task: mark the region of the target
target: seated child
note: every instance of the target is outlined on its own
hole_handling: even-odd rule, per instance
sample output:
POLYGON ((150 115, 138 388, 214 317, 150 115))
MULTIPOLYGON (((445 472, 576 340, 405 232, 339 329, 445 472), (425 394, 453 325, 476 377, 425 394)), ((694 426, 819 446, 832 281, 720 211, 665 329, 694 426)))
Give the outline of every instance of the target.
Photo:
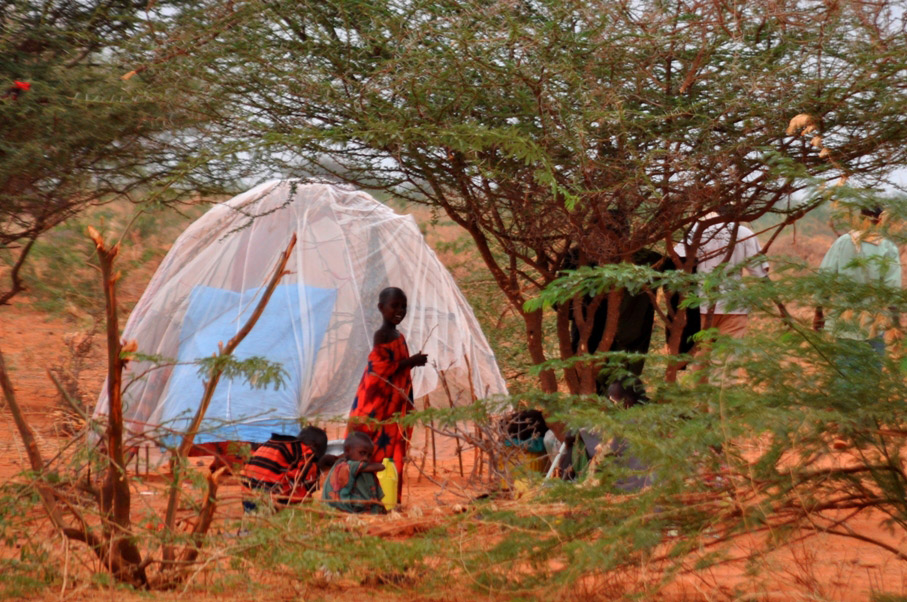
MULTIPOLYGON (((309 426, 302 429, 297 436, 273 434, 269 440, 258 447, 242 469, 241 478, 243 492, 245 498, 256 490, 270 493, 272 502, 277 506, 299 503, 305 499, 317 488, 319 473, 318 461, 327 451, 327 436, 324 430, 316 427, 309 426)), ((244 499, 243 505, 246 511, 254 511, 258 506, 249 499, 244 499)))
POLYGON ((373 443, 367 435, 361 432, 352 432, 346 438, 344 444, 344 452, 337 460, 326 477, 322 494, 325 501, 331 506, 344 512, 357 513, 386 514, 386 510, 380 501, 384 494, 374 473, 384 470, 383 463, 369 463, 373 450, 373 443))

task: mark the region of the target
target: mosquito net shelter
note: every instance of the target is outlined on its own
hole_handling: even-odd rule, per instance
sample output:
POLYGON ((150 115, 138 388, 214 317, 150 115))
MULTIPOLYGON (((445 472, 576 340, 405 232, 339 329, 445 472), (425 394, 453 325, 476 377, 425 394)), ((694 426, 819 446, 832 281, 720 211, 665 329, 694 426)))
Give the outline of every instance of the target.
MULTIPOLYGON (((283 387, 256 389, 239 379, 220 381, 196 442, 265 441, 272 432, 297 433, 300 418, 346 416, 365 365, 373 334, 382 321, 376 306, 379 292, 387 286, 398 286, 408 294, 409 312, 400 326, 412 353, 421 350, 429 355, 430 365, 413 372, 415 399, 443 391, 442 374, 454 404, 469 403, 473 394, 483 397, 507 392, 490 348, 471 309, 453 279, 425 241, 412 217, 399 215, 365 193, 334 185, 273 180, 214 207, 189 227, 172 246, 129 318, 122 339, 137 341, 139 352, 156 360, 131 362, 124 377, 124 417, 132 434, 176 435, 187 427, 202 397, 203 379, 195 360, 212 355, 241 328, 256 304, 277 261, 295 232, 298 239, 284 276, 257 324, 234 352, 238 359, 258 355, 281 364, 285 372, 283 387)), ((95 414, 106 414, 107 395, 104 387, 95 414)))

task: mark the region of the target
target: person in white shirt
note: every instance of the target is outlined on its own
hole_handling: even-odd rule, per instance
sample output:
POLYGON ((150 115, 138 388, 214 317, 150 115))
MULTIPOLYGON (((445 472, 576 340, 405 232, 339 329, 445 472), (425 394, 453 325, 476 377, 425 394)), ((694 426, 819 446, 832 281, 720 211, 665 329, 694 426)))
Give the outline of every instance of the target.
MULTIPOLYGON (((743 269, 733 270, 734 266, 746 263, 746 269, 752 276, 767 277, 769 268, 767 261, 749 262, 750 259, 761 254, 761 248, 755 233, 749 228, 734 221, 707 226, 701 235, 696 253, 697 257, 697 274, 709 274, 717 268, 731 268, 729 278, 740 279, 743 269)), ((719 333, 728 335, 734 338, 742 338, 747 331, 748 309, 733 306, 720 299, 714 305, 701 307, 702 328, 717 328, 719 333)), ((696 225, 688 236, 686 244, 691 247, 698 233, 696 225)), ((710 213, 705 219, 719 217, 717 213, 710 213)))

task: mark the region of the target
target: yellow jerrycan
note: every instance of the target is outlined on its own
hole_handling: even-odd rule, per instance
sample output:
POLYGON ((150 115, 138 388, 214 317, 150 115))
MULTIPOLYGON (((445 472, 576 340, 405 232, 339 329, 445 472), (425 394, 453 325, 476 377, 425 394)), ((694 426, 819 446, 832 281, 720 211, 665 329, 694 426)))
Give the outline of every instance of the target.
POLYGON ((397 502, 398 474, 393 461, 391 458, 383 458, 382 463, 386 469, 377 473, 377 478, 382 490, 384 494, 381 501, 388 512, 397 506, 397 502))

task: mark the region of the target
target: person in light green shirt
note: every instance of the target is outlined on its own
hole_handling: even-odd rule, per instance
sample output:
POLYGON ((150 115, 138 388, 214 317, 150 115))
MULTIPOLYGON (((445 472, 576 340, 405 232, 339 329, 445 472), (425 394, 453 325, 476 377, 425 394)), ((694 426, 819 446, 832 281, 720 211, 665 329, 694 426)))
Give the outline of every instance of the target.
MULTIPOLYGON (((862 230, 854 230, 839 237, 824 256, 820 266, 821 271, 833 273, 858 284, 876 284, 899 289, 902 285, 900 254, 896 245, 873 231, 873 227, 880 222, 881 208, 863 210, 861 214, 869 220, 869 228, 862 230)), ((896 317, 892 314, 886 315, 882 312, 868 310, 861 312, 848 311, 832 313, 826 320, 822 308, 818 306, 814 320, 814 329, 819 330, 825 327, 838 338, 867 341, 878 351, 885 350, 882 335, 896 317)))

